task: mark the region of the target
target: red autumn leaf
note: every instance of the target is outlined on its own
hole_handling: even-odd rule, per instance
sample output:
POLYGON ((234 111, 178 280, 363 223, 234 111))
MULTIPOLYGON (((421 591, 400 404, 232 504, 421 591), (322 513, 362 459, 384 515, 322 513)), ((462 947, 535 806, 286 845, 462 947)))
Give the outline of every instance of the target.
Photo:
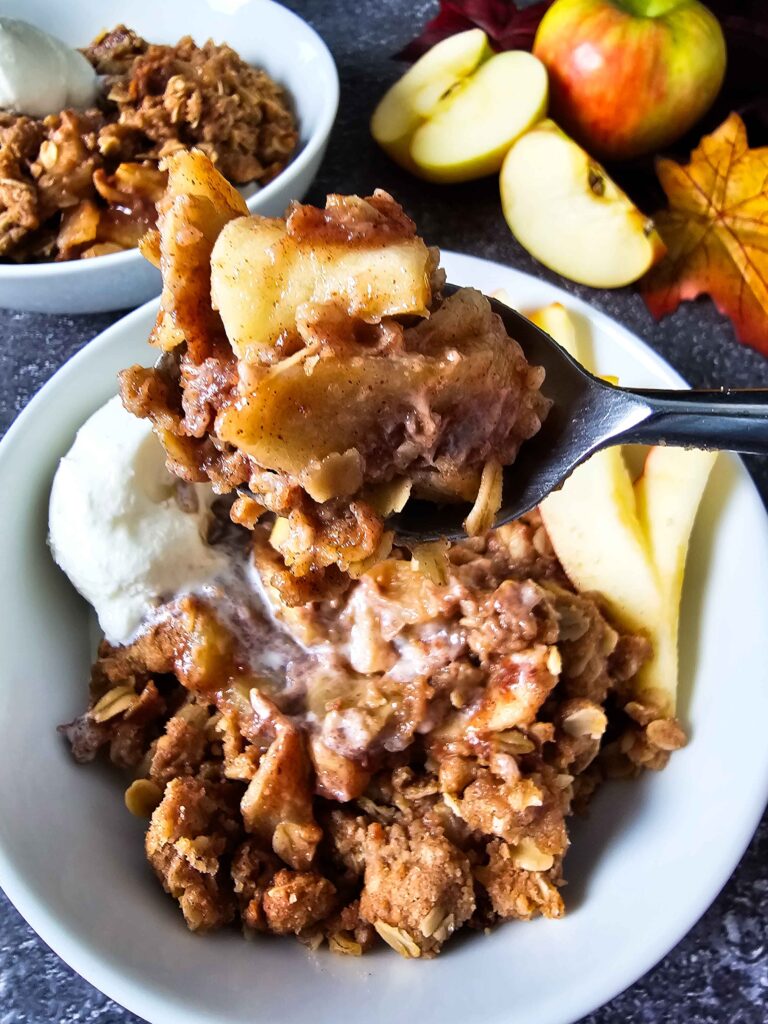
POLYGON ((452 35, 469 29, 480 28, 485 31, 493 48, 498 51, 516 49, 530 50, 540 21, 553 0, 542 0, 522 10, 511 0, 440 0, 440 10, 436 17, 426 24, 422 32, 401 51, 394 58, 414 62, 435 44, 452 35))
POLYGON ((666 257, 641 281, 641 291, 652 314, 658 318, 674 311, 682 301, 694 299, 703 294, 710 295, 718 309, 730 318, 739 339, 768 356, 768 147, 749 149, 745 124, 737 114, 731 114, 715 132, 703 138, 686 166, 667 159, 657 160, 657 173, 670 205, 654 217, 656 225, 668 249, 666 257))

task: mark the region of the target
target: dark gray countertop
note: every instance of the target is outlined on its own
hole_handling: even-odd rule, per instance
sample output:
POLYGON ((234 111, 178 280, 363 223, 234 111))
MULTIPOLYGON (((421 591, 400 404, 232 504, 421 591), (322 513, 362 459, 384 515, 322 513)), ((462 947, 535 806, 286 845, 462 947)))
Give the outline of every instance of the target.
MULTIPOLYGON (((388 59, 419 27, 434 5, 420 0, 358 0, 354 7, 322 0, 297 0, 289 5, 316 27, 334 52, 342 82, 340 112, 327 157, 309 198, 319 200, 329 191, 368 192, 378 185, 392 192, 415 218, 423 235, 435 244, 499 261, 556 281, 612 316, 643 337, 694 385, 768 386, 768 360, 736 343, 730 324, 706 301, 688 304, 660 324, 655 324, 634 289, 600 293, 564 282, 534 263, 509 234, 500 211, 496 180, 446 188, 432 187, 407 176, 383 157, 369 139, 367 124, 373 105, 399 68, 388 59)), ((731 880, 702 920, 662 963, 621 996, 589 1017, 590 1024, 660 1024, 671 1020, 697 1024, 763 1024, 768 1015, 768 822, 767 817, 731 880)), ((140 1024, 139 1018, 127 1013, 74 974, 37 938, 0 892, 0 1024, 140 1024)), ((32 395, 75 351, 115 319, 113 315, 58 317, 0 311, 0 433, 4 432, 32 395)), ((754 459, 750 465, 764 496, 768 500, 768 462, 754 459)))

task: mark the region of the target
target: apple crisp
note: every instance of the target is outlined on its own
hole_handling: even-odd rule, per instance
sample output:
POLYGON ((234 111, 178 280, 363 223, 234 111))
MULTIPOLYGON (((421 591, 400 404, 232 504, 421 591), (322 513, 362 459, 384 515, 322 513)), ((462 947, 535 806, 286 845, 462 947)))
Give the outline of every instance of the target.
POLYGON ((344 574, 357 575, 390 551, 393 539, 383 522, 412 498, 476 502, 467 524, 471 533, 489 529, 501 501, 501 468, 514 462, 520 446, 538 431, 550 405, 540 391, 545 371, 530 364, 481 293, 465 287, 446 297, 437 254, 417 235, 415 225, 391 196, 379 190, 369 197, 330 195, 324 209, 293 203, 285 219, 249 217, 241 198, 199 152, 170 157, 168 191, 161 202, 158 229, 145 239, 142 250, 163 269, 163 293, 151 342, 164 352, 155 368, 133 367, 121 375, 122 397, 129 411, 151 420, 166 450, 169 468, 184 481, 211 482, 219 493, 239 491, 232 513, 237 521, 252 526, 266 511, 277 517, 272 539, 288 571, 271 574, 287 602, 300 604, 338 585, 344 574))
MULTIPOLYGON (((407 958, 434 957, 453 933, 512 919, 561 916, 568 815, 587 803, 604 776, 661 768, 686 736, 637 679, 652 650, 646 637, 616 625, 601 594, 578 591, 559 563, 538 511, 493 531, 502 474, 548 413, 541 368, 531 367, 483 295, 468 288, 446 295, 438 258, 391 195, 329 196, 324 209, 293 203, 285 219, 248 217, 242 198, 200 151, 171 155, 158 225, 141 247, 163 270, 163 292, 151 340, 162 352, 154 368, 134 366, 120 374, 126 409, 149 422, 164 448, 171 489, 180 505, 197 502, 195 483, 215 492, 205 539, 221 569, 175 594, 156 586, 138 630, 102 644, 92 671, 88 710, 63 729, 81 763, 103 755, 130 776, 124 799, 130 812, 147 819, 145 856, 192 931, 206 932, 236 923, 247 932, 270 932, 356 956, 383 942, 407 958), (384 521, 413 497, 473 502, 465 541, 403 548, 384 521)), ((137 457, 123 455, 127 505, 142 482, 137 457)))
POLYGON ((646 639, 618 630, 605 615, 599 595, 575 592, 554 556, 538 514, 449 548, 446 581, 435 584, 399 550, 325 600, 290 606, 268 580, 279 557, 266 528, 226 525, 228 509, 220 506, 214 534, 251 583, 178 598, 159 608, 135 641, 121 648, 102 644, 91 678, 89 710, 64 729, 77 761, 90 762, 101 752, 131 777, 125 802, 133 813, 147 817, 146 855, 164 889, 178 902, 189 929, 205 932, 236 922, 247 931, 289 934, 314 947, 325 941, 334 952, 359 956, 382 940, 405 957, 433 957, 456 930, 562 914, 563 859, 568 848, 567 817, 585 805, 604 776, 661 768, 685 738, 677 722, 638 700, 633 682, 650 649, 646 639))
POLYGON ((227 178, 236 184, 267 183, 285 167, 297 145, 298 133, 288 96, 264 71, 248 66, 231 47, 207 42, 199 47, 187 36, 173 46, 150 44, 123 25, 96 38, 83 52, 101 78, 103 88, 96 107, 85 111, 65 110, 41 120, 0 111, 0 259, 16 262, 86 258, 134 247, 156 220, 156 204, 165 191, 166 174, 160 163, 169 154, 193 145, 206 153, 227 178))

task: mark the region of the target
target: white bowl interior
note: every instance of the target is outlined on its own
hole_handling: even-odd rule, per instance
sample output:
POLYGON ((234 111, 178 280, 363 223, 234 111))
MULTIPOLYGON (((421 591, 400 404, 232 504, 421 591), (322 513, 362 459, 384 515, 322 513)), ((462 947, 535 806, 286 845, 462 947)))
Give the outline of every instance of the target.
MULTIPOLYGON (((44 0, 5 0, 1 14, 21 18, 51 32, 73 46, 84 46, 100 31, 124 22, 151 42, 176 43, 183 34, 190 34, 199 45, 209 38, 233 46, 247 63, 264 68, 291 95, 301 134, 296 154, 281 175, 248 199, 249 211, 269 216, 281 215, 291 199, 302 199, 319 167, 337 110, 339 87, 335 64, 325 44, 308 24, 284 7, 269 0, 134 0, 128 5, 120 0, 102 0, 97 4, 73 1, 63 5, 44 0)), ((82 261, 28 265, 0 264, 0 305, 54 312, 82 312, 124 308, 143 302, 160 291, 160 276, 135 249, 82 261)))
MULTIPOLYGON (((155 313, 152 306, 139 309, 84 349, 46 385, 0 444, 0 492, 4 494, 0 557, 5 583, 0 599, 0 884, 43 938, 85 977, 153 1024, 228 1024, 332 1022, 359 1015, 368 1024, 417 1019, 428 1024, 564 1024, 588 1012, 639 977, 691 927, 732 871, 759 818, 768 785, 764 723, 768 718, 768 655, 764 641, 764 615, 768 600, 768 538, 764 508, 741 463, 723 456, 714 473, 692 544, 683 615, 683 715, 693 739, 662 774, 604 788, 587 820, 574 824, 574 845, 566 861, 568 915, 561 921, 505 925, 491 935, 458 940, 433 962, 404 962, 387 950, 359 959, 309 953, 296 943, 268 938, 247 944, 235 933, 200 939, 188 933, 174 904, 162 894, 142 856, 142 825, 123 808, 121 778, 106 767, 77 767, 54 728, 84 708, 89 665, 88 610, 53 564, 45 545, 48 491, 56 464, 85 418, 115 391, 115 372, 132 361, 153 361, 145 339, 155 313)), ((484 261, 447 254, 444 259, 450 280, 509 291, 523 309, 557 299, 578 312, 582 329, 591 335, 599 368, 639 386, 675 386, 680 378, 627 331, 547 283, 484 261)))

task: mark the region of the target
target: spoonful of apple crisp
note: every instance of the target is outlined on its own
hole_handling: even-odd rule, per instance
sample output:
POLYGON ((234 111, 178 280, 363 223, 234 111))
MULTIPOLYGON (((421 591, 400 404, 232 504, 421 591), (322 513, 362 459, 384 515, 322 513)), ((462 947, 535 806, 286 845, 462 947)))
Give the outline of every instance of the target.
POLYGON ((144 238, 141 252, 162 269, 163 287, 158 315, 149 341, 163 352, 155 367, 133 366, 120 374, 123 403, 131 413, 150 420, 165 449, 167 467, 184 481, 210 482, 219 494, 232 493, 231 518, 244 527, 270 523, 275 560, 273 583, 291 605, 309 602, 387 557, 394 544, 481 534, 533 507, 591 453, 611 443, 663 441, 761 451, 768 438, 759 396, 675 394, 625 391, 591 377, 530 321, 474 289, 446 286, 437 250, 426 245, 410 218, 390 195, 378 190, 368 197, 329 195, 324 208, 293 203, 283 218, 250 216, 242 198, 200 151, 180 152, 168 157, 168 187, 159 205, 158 227, 144 238))
MULTIPOLYGON (((768 454, 768 389, 668 390, 639 390, 620 387, 592 375, 567 353, 554 339, 520 313, 497 299, 487 298, 495 314, 502 320, 509 336, 519 344, 529 363, 542 367, 546 375, 541 391, 552 404, 540 430, 522 446, 513 465, 495 468, 492 478, 485 481, 494 526, 502 526, 536 507, 582 463, 600 449, 619 444, 666 444, 682 447, 729 450, 749 454, 768 454)), ((403 543, 418 543, 442 539, 454 540, 467 535, 468 506, 412 500, 401 511, 387 520, 387 525, 403 543)), ((442 290, 449 295, 458 289, 448 284, 442 290)))

